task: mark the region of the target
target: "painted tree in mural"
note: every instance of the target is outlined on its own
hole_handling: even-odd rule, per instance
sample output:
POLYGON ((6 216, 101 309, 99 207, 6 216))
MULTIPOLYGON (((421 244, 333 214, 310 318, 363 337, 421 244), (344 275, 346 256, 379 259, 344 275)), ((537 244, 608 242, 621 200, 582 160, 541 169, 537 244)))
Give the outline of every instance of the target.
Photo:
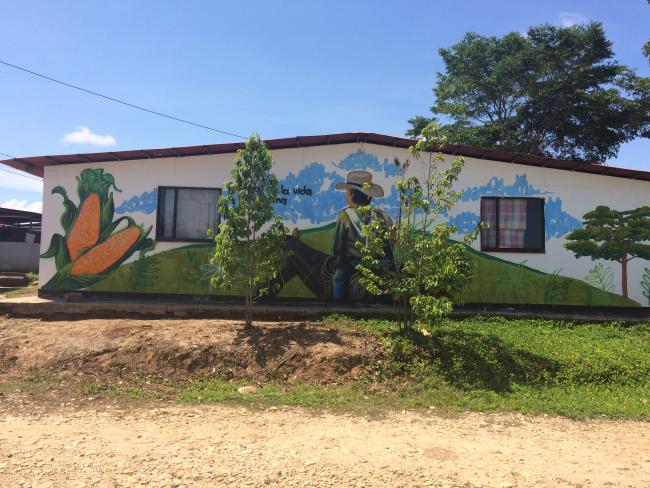
POLYGON ((439 51, 445 66, 445 72, 438 74, 434 90, 435 100, 431 110, 433 117, 417 116, 410 120, 413 129, 406 134, 417 136, 422 127, 438 117, 443 117, 447 123, 441 128, 451 143, 475 145, 564 158, 603 162, 617 154, 621 144, 637 137, 650 137, 650 78, 636 75, 631 69, 615 60, 611 42, 607 37, 600 22, 563 28, 547 24, 530 28, 525 36, 515 31, 499 37, 469 33, 457 44, 439 51))
MULTIPOLYGON (((362 226, 362 233, 366 242, 356 244, 361 252, 361 263, 356 267, 361 274, 359 281, 371 293, 377 295, 391 295, 394 300, 396 316, 402 330, 411 328, 415 319, 422 325, 430 325, 452 312, 455 296, 472 278, 472 263, 464 247, 477 237, 479 228, 465 236, 463 243, 451 243, 450 236, 456 231, 455 227, 438 222, 438 218, 447 214, 461 197, 461 193, 452 189, 463 168, 464 161, 462 157, 455 159, 446 170, 438 169, 444 157, 438 151, 445 141, 439 136, 437 124, 430 124, 423 129, 417 143, 409 149, 414 159, 420 163, 424 152, 426 178, 422 181, 416 176, 408 176, 409 161, 394 160, 400 169, 396 188, 399 194, 398 218, 392 228, 387 228, 383 221, 375 219, 362 226), (391 242, 389 251, 386 242, 391 242)), ((370 207, 365 207, 365 212, 370 212, 370 207)))
POLYGON ((623 296, 628 299, 628 263, 635 258, 650 259, 650 206, 641 207, 633 210, 623 211, 613 210, 606 206, 599 206, 583 216, 583 227, 570 233, 566 236, 567 242, 564 247, 574 252, 577 257, 589 257, 593 260, 603 259, 617 262, 621 264, 621 283, 623 296))
POLYGON ((218 206, 224 220, 215 236, 215 250, 210 262, 219 267, 220 273, 211 279, 211 283, 215 286, 227 289, 238 287, 243 288, 245 297, 245 327, 252 327, 252 315, 251 306, 256 298, 268 292, 267 283, 278 275, 283 256, 284 228, 281 218, 274 215, 273 205, 277 199, 278 182, 271 170, 274 163, 270 152, 258 134, 253 134, 246 143, 244 148, 238 151, 231 174, 232 180, 224 185, 224 194, 219 198, 218 206))

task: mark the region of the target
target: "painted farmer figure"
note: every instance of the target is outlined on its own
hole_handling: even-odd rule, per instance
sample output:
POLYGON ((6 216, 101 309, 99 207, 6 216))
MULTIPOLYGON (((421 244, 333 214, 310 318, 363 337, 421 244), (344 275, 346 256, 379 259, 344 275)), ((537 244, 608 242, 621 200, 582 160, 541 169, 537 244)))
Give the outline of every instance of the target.
MULTIPOLYGON (((358 282, 355 266, 360 263, 360 252, 356 249, 355 242, 362 242, 361 226, 373 219, 381 219, 389 229, 392 224, 390 217, 384 212, 372 207, 370 214, 362 218, 357 209, 370 204, 373 197, 380 197, 385 195, 381 186, 372 183, 372 174, 366 171, 352 171, 347 176, 346 182, 337 184, 336 189, 346 191, 346 207, 338 213, 331 255, 310 246, 301 240, 299 231, 296 227, 291 234, 285 237, 285 248, 288 254, 277 278, 269 283, 270 295, 274 296, 281 291, 285 284, 297 276, 316 297, 325 300, 363 300, 367 298, 367 292, 358 282)), ((390 243, 386 242, 386 259, 392 263, 392 252, 390 243)))
MULTIPOLYGON (((361 261, 360 252, 356 247, 356 243, 365 241, 361 231, 362 226, 372 220, 380 219, 389 230, 393 224, 389 215, 381 209, 371 208, 370 213, 364 216, 360 215, 358 208, 370 205, 373 198, 379 198, 384 196, 384 192, 381 186, 372 182, 372 174, 367 171, 352 171, 347 174, 346 182, 337 184, 336 189, 346 191, 346 207, 338 213, 332 249, 332 255, 334 259, 335 270, 332 282, 332 298, 336 300, 359 299, 365 294, 357 280, 355 268, 361 261)), ((392 261, 392 253, 390 243, 386 242, 386 259, 392 261)))

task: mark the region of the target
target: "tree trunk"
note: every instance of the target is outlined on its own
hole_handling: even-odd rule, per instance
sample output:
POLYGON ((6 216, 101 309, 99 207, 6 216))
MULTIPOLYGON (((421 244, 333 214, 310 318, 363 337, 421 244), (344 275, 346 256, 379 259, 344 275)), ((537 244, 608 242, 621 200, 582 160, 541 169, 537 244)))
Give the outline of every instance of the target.
POLYGON ((253 324, 252 323, 252 309, 251 311, 252 303, 252 297, 251 284, 249 284, 246 296, 245 313, 245 328, 252 328, 253 324))
POLYGON ((624 298, 628 298, 628 284, 627 273, 628 255, 626 251, 625 251, 622 258, 621 262, 622 268, 622 291, 624 298))
POLYGON ((252 314, 251 310, 252 294, 252 261, 250 249, 247 249, 246 255, 247 267, 247 285, 245 305, 245 328, 247 329, 252 328, 252 314))
POLYGON ((394 318, 398 325, 401 331, 400 314, 400 298, 401 297, 393 295, 393 308, 394 318))

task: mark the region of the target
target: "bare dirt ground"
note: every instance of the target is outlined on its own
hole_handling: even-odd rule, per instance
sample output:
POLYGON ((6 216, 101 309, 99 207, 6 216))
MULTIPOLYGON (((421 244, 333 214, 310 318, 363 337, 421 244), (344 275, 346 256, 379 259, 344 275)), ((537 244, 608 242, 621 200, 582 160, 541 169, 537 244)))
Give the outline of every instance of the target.
POLYGON ((110 376, 136 374, 152 374, 173 378, 215 374, 228 378, 243 378, 254 381, 277 379, 289 381, 305 381, 327 384, 352 379, 363 373, 363 363, 377 353, 378 344, 371 338, 357 334, 345 333, 323 324, 295 323, 270 323, 258 322, 253 330, 244 330, 240 322, 227 320, 185 319, 121 319, 45 320, 22 318, 0 317, 0 373, 19 374, 27 372, 38 373, 60 371, 84 372, 93 375, 110 376))
POLYGON ((108 398, 79 397, 81 391, 71 378, 114 381, 134 375, 148 374, 180 379, 213 374, 262 382, 267 380, 310 381, 326 384, 352 379, 363 373, 364 363, 381 352, 375 339, 341 331, 323 324, 260 324, 254 331, 243 331, 237 322, 209 320, 96 319, 47 321, 0 317, 0 382, 9 383, 34 374, 66 373, 68 389, 59 385, 43 393, 8 390, 0 396, 0 487, 67 487, 110 488, 133 487, 291 486, 490 487, 650 487, 650 422, 595 420, 584 421, 513 414, 442 414, 438 411, 391 413, 377 418, 293 408, 249 408, 220 405, 197 406, 169 400, 120 401, 108 398))
POLYGON ((650 487, 650 424, 638 422, 584 421, 516 415, 464 414, 450 417, 408 413, 375 419, 331 414, 313 415, 301 409, 271 409, 259 411, 223 406, 155 406, 146 408, 82 410, 29 411, 0 414, 0 487, 120 487, 305 486, 476 487, 650 487))

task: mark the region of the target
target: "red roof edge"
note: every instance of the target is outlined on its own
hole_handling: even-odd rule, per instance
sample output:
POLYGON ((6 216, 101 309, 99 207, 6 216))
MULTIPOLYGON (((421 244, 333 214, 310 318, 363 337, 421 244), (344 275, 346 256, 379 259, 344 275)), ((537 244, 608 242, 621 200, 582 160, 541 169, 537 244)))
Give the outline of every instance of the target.
MULTIPOLYGON (((244 146, 243 142, 202 145, 171 148, 146 149, 67 155, 40 156, 1 160, 0 163, 31 174, 42 177, 44 167, 63 164, 100 163, 125 160, 152 159, 216 154, 233 153, 244 146)), ((639 180, 650 181, 650 171, 635 170, 577 161, 549 158, 542 156, 517 153, 502 150, 460 145, 448 145, 441 149, 443 153, 509 163, 549 168, 639 180)), ((355 132, 320 135, 304 136, 265 140, 270 150, 350 143, 366 143, 403 148, 413 145, 414 140, 405 138, 374 133, 355 132)))

